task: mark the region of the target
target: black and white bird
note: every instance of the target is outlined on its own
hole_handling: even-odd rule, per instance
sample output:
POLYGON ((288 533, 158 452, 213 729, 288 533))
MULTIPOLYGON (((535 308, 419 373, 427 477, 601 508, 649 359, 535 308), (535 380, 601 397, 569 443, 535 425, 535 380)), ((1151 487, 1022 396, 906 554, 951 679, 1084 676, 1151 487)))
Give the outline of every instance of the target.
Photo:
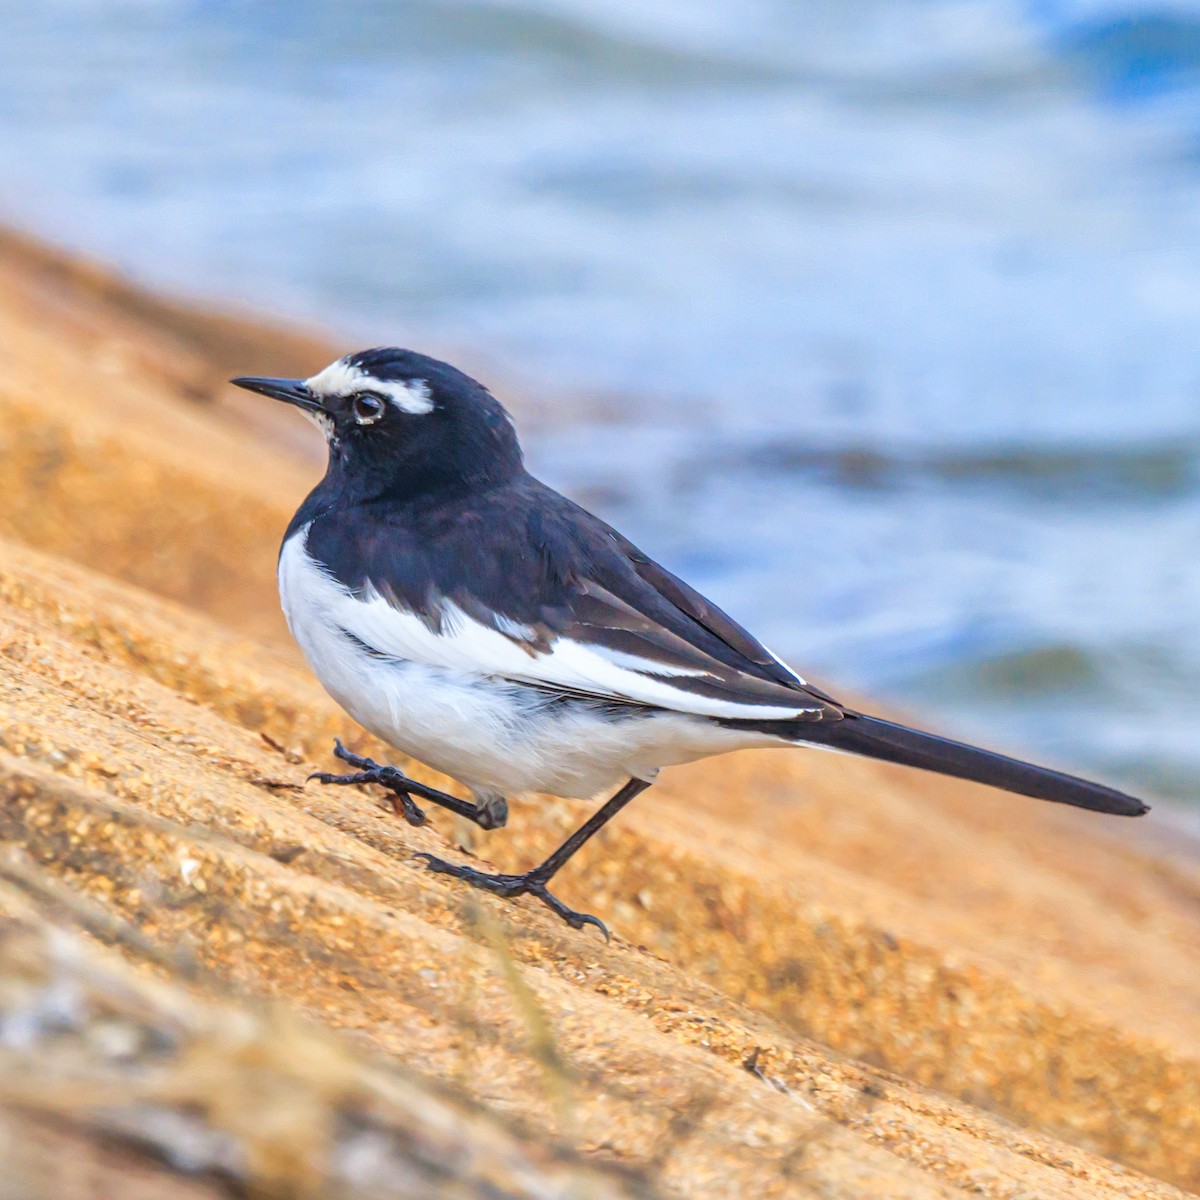
POLYGON ((336 746, 338 757, 360 769, 349 775, 317 775, 325 783, 379 782, 393 791, 397 810, 415 825, 425 821, 413 795, 443 806, 489 829, 505 825, 509 795, 534 792, 584 799, 616 787, 614 796, 542 864, 521 875, 491 874, 424 854, 429 868, 505 896, 533 894, 576 928, 602 921, 569 908, 547 890, 550 880, 585 842, 653 781, 662 767, 748 747, 806 746, 850 753, 972 780, 1023 795, 1131 817, 1148 811, 1143 802, 1108 787, 888 722, 846 707, 799 676, 731 618, 601 520, 528 474, 512 420, 488 389, 448 364, 410 351, 383 347, 344 357, 308 379, 237 378, 235 385, 294 405, 321 428, 328 442, 328 471, 291 519, 277 565, 282 605, 295 640, 324 687, 352 717, 381 740, 465 785, 474 803, 438 791, 336 746))

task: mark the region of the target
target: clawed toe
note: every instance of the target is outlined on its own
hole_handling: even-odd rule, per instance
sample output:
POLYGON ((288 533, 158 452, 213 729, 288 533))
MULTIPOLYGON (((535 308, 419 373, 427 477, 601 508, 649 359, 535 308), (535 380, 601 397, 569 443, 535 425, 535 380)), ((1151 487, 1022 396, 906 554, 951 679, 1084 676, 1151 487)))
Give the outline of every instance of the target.
POLYGON ((307 776, 305 782, 316 780, 323 784, 348 785, 372 781, 366 774, 352 774, 341 775, 328 772, 315 772, 307 776))
POLYGON ((408 793, 393 791, 390 798, 394 812, 402 817, 411 825, 418 827, 423 826, 427 820, 423 810, 419 808, 408 793))
POLYGON ((414 856, 424 861, 428 870, 463 880, 471 886, 508 898, 526 894, 534 896, 575 929, 581 929, 588 924, 596 927, 603 935, 606 941, 612 941, 608 929, 599 918, 572 909, 548 891, 544 882, 533 871, 520 875, 486 873, 470 867, 454 864, 428 853, 422 852, 414 856))
POLYGON ((530 886, 527 893, 535 896, 554 912, 575 929, 581 929, 588 925, 595 926, 604 937, 606 942, 611 942, 611 935, 605 924, 596 916, 571 909, 543 887, 530 886))
POLYGON ((461 879, 473 886, 509 898, 522 894, 528 890, 527 882, 524 876, 486 873, 471 867, 455 864, 426 852, 419 852, 413 857, 425 861, 427 870, 461 879))
POLYGON ((426 816, 403 787, 404 776, 393 768, 379 766, 368 759, 363 759, 349 753, 338 740, 336 744, 335 754, 354 765, 366 766, 365 770, 351 774, 340 775, 327 772, 317 772, 309 775, 305 781, 318 780, 321 784, 348 785, 375 783, 384 786, 390 791, 393 810, 410 824, 418 827, 426 824, 426 816))
POLYGON ((380 769, 379 765, 372 760, 355 754, 347 749, 339 738, 335 738, 334 756, 361 770, 370 771, 376 771, 380 769))

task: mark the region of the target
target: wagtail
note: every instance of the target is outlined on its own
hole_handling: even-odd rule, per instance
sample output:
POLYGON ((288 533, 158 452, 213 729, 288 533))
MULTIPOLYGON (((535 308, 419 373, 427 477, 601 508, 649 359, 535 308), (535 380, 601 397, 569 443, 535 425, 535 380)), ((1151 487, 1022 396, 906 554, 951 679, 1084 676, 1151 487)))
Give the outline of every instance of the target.
POLYGON ((292 404, 320 427, 328 443, 327 473, 294 515, 283 540, 277 571, 283 609, 296 641, 324 687, 353 718, 378 738, 465 785, 473 803, 439 791, 336 745, 335 752, 355 773, 314 776, 328 784, 380 783, 391 791, 396 810, 414 825, 425 821, 415 795, 490 829, 506 824, 508 795, 535 792, 582 799, 616 787, 611 799, 541 864, 522 874, 494 874, 422 854, 430 869, 503 896, 534 895, 575 928, 604 923, 565 904, 548 890, 549 882, 589 839, 654 781, 662 767, 749 747, 805 746, 854 754, 971 780, 1023 795, 1129 817, 1148 811, 1144 802, 1108 787, 879 719, 841 704, 793 671, 730 617, 600 519, 527 473, 511 416, 484 386, 448 364, 411 351, 382 347, 343 357, 309 379, 237 378, 234 385, 292 404))

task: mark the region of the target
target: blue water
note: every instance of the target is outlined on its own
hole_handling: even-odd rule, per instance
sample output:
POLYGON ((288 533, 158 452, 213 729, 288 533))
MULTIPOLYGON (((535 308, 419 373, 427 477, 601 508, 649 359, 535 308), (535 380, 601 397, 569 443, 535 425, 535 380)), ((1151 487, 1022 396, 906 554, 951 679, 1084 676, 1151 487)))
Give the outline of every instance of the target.
POLYGON ((617 522, 827 686, 871 692, 940 726, 1190 802, 1200 791, 1200 3, 862 2, 554 0, 205 4, 175 0, 0 2, 0 215, 103 256, 145 281, 315 321, 342 332, 347 348, 385 340, 447 355, 519 397, 534 467, 617 522))

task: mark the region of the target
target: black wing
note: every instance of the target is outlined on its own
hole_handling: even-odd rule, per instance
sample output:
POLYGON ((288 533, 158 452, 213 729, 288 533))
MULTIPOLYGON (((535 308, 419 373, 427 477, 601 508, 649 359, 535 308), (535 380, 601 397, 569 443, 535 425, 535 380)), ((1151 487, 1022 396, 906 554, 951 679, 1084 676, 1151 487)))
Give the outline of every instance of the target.
MULTIPOLYGON (((526 475, 511 485, 452 503, 360 506, 353 522, 318 517, 309 532, 308 551, 336 578, 359 595, 379 594, 400 612, 414 615, 443 640, 463 637, 460 613, 524 651, 514 668, 511 655, 487 650, 482 639, 472 643, 482 673, 501 675, 550 689, 728 718, 819 720, 840 719, 842 708, 794 675, 740 625, 593 515, 526 475)), ((448 642, 427 638, 420 651, 432 661, 448 647, 448 642)), ((414 654, 411 638, 404 651, 414 654)))

